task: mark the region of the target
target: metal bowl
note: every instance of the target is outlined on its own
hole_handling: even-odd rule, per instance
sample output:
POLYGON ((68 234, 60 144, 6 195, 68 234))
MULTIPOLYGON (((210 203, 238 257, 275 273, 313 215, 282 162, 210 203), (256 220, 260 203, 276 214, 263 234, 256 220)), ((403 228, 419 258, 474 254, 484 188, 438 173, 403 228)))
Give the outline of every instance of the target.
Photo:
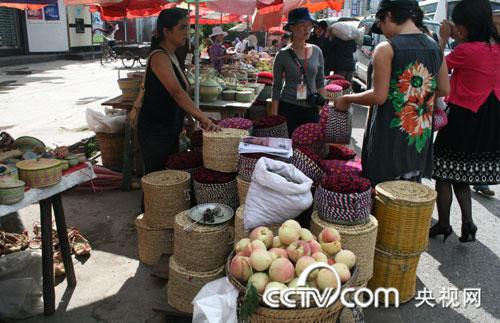
POLYGON ((206 204, 201 204, 194 207, 190 209, 189 215, 191 219, 199 224, 206 225, 219 225, 231 220, 234 215, 234 212, 232 208, 226 205, 217 203, 204 203, 206 204), (203 214, 207 208, 213 209, 217 207, 221 209, 221 216, 214 216, 214 222, 207 222, 203 221, 203 214))

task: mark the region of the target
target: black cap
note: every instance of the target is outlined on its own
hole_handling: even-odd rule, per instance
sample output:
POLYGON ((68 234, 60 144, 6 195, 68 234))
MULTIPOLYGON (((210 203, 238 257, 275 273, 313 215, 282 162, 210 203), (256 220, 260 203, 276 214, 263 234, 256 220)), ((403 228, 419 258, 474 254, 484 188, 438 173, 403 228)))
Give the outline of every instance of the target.
POLYGON ((310 21, 314 24, 318 23, 312 17, 308 9, 306 8, 297 8, 292 10, 288 13, 288 20, 287 24, 283 27, 284 30, 289 31, 290 31, 289 27, 294 24, 303 22, 310 21))

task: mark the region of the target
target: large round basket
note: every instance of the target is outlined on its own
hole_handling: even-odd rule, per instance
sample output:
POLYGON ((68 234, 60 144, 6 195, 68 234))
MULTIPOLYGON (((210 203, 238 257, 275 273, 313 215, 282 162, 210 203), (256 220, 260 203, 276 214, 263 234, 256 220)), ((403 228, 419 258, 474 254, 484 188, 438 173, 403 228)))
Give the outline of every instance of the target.
MULTIPOLYGON (((257 323, 263 323, 288 322, 299 323, 306 322, 331 323, 336 321, 342 311, 343 305, 339 297, 332 305, 326 308, 320 308, 311 306, 310 308, 291 309, 287 308, 270 308, 263 305, 265 305, 261 297, 261 305, 257 310, 249 319, 248 322, 257 323)), ((234 285, 239 292, 240 296, 243 296, 247 288, 231 274, 229 269, 230 267, 231 261, 235 254, 234 250, 229 256, 226 263, 226 275, 231 283, 234 285)), ((342 285, 342 289, 347 288, 352 286, 353 282, 357 279, 358 271, 357 267, 354 267, 351 274, 351 279, 342 285)))
POLYGON ((240 205, 244 204, 246 199, 246 196, 248 192, 250 185, 251 182, 244 180, 238 176, 237 179, 237 185, 239 200, 240 205))
POLYGON ((301 171, 308 177, 312 179, 315 185, 319 185, 323 179, 325 175, 324 170, 315 162, 305 154, 299 149, 294 149, 293 154, 291 158, 291 164, 301 171))
MULTIPOLYGON (((242 239, 245 238, 249 237, 250 233, 250 231, 245 230, 244 223, 244 204, 242 204, 236 211, 235 217, 234 238, 234 242, 235 244, 242 239)), ((265 225, 274 233, 272 234, 277 237, 279 228, 281 225, 281 223, 277 223, 270 225, 265 225)))
POLYGON ((418 253, 424 251, 428 244, 428 235, 435 201, 437 194, 434 190, 421 184, 407 181, 393 181, 379 184, 375 187, 376 193, 374 208, 374 215, 379 222, 379 230, 377 242, 377 248, 397 254, 409 254, 418 253))
POLYGON ((291 159, 283 158, 271 155, 258 153, 256 154, 238 154, 237 167, 238 176, 242 179, 246 181, 250 182, 256 164, 261 157, 264 157, 289 163, 291 159))
POLYGON ((224 265, 215 270, 206 272, 190 271, 184 268, 178 264, 177 260, 174 256, 170 258, 169 267, 169 279, 167 289, 167 297, 169 305, 182 312, 189 313, 193 313, 193 307, 192 302, 194 298, 204 285, 208 283, 224 276, 224 265))
POLYGON ((28 186, 35 188, 39 188, 51 186, 56 184, 60 182, 62 177, 62 165, 60 161, 53 159, 45 159, 43 158, 38 160, 24 160, 17 163, 16 166, 19 171, 19 178, 28 186))
POLYGON ((289 137, 287 123, 285 122, 283 123, 275 126, 264 128, 254 128, 254 135, 258 137, 270 137, 287 138, 289 137))
POLYGON ((191 185, 191 175, 187 172, 175 170, 165 170, 151 173, 142 177, 142 187, 144 194, 145 213, 144 217, 147 224, 152 227, 159 228, 173 228, 173 224, 175 215, 182 211, 189 209, 191 206, 191 197, 190 193, 191 185))
POLYGON ((316 210, 312 215, 311 220, 311 232, 316 236, 318 236, 324 228, 331 227, 336 229, 341 236, 341 240, 342 248, 352 251, 357 257, 357 265, 359 272, 357 280, 352 285, 359 286, 368 281, 373 276, 373 264, 377 234, 378 222, 374 216, 370 216, 365 223, 353 225, 344 225, 334 224, 321 220, 316 210))
POLYGON ((237 182, 235 178, 229 182, 225 183, 217 184, 208 184, 200 183, 195 180, 193 181, 195 194, 196 204, 212 203, 218 203, 227 205, 234 209, 236 209, 239 205, 239 199, 237 187, 237 182))
POLYGON ((345 112, 335 110, 335 108, 331 106, 325 106, 322 110, 320 114, 320 123, 324 130, 325 138, 326 142, 330 143, 345 144, 349 144, 351 139, 352 129, 352 108, 345 112))
POLYGON ((328 144, 323 141, 317 141, 309 146, 309 148, 313 150, 316 154, 322 158, 324 158, 328 155, 329 151, 329 147, 328 144))
POLYGON ((364 192, 347 194, 331 191, 320 185, 315 192, 314 201, 318 210, 318 214, 322 220, 333 223, 351 225, 367 222, 371 209, 371 188, 364 192))
POLYGON ((189 216, 189 211, 180 212, 175 218, 174 231, 175 242, 174 240, 174 256, 178 264, 187 270, 194 271, 211 271, 223 266, 231 250, 229 244, 230 232, 231 228, 227 222, 221 225, 208 225, 192 224, 194 223, 189 216))
POLYGON ((96 134, 97 141, 101 152, 101 157, 104 168, 105 167, 116 170, 121 170, 123 163, 124 134, 123 132, 119 133, 103 133, 101 132, 96 134))
POLYGON ((117 80, 120 89, 121 89, 122 93, 122 97, 127 99, 130 100, 134 100, 137 96, 140 90, 141 80, 140 78, 121 78, 117 80))
POLYGON ((163 254, 172 254, 174 243, 174 231, 171 229, 162 229, 149 227, 145 222, 142 214, 136 218, 135 223, 138 235, 138 240, 139 260, 149 265, 155 265, 163 254))
POLYGON ((203 156, 204 166, 209 169, 221 172, 231 173, 237 171, 236 167, 238 155, 238 147, 242 137, 247 136, 249 131, 237 129, 223 129, 219 132, 203 132, 203 156))
MULTIPOLYGON (((407 256, 402 256, 396 255, 377 249, 376 248, 374 262, 374 270, 372 279, 368 283, 368 287, 373 291, 379 288, 387 288, 391 287, 396 288, 399 292, 399 302, 404 303, 410 301, 416 295, 416 273, 420 255, 420 253, 407 256)), ((394 293, 389 293, 389 303, 394 305, 395 301, 394 293)), ((386 299, 380 299, 380 302, 384 302, 386 299)))

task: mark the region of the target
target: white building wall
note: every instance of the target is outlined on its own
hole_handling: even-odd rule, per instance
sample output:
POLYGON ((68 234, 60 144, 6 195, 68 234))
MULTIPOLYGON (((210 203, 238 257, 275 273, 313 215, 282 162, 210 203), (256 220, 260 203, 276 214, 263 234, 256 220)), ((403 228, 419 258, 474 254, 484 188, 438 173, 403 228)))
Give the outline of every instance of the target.
POLYGON ((59 20, 48 20, 43 9, 42 10, 42 19, 34 19, 25 10, 29 52, 38 52, 57 52, 68 51, 69 47, 68 42, 67 21, 66 16, 66 9, 63 0, 58 0, 59 20))

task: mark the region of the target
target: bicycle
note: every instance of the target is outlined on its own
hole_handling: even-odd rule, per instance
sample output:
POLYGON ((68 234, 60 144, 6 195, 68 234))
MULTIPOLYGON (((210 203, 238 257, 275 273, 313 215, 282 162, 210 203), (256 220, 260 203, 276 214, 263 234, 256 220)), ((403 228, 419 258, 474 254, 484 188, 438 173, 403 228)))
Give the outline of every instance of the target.
POLYGON ((117 59, 117 55, 113 48, 109 45, 107 41, 106 41, 101 44, 101 56, 100 61, 102 66, 106 64, 114 61, 117 59))
POLYGON ((136 62, 140 63, 138 64, 143 67, 146 66, 147 58, 144 53, 134 53, 129 50, 127 50, 123 52, 122 57, 122 63, 124 67, 128 68, 132 68, 135 64, 136 62))

